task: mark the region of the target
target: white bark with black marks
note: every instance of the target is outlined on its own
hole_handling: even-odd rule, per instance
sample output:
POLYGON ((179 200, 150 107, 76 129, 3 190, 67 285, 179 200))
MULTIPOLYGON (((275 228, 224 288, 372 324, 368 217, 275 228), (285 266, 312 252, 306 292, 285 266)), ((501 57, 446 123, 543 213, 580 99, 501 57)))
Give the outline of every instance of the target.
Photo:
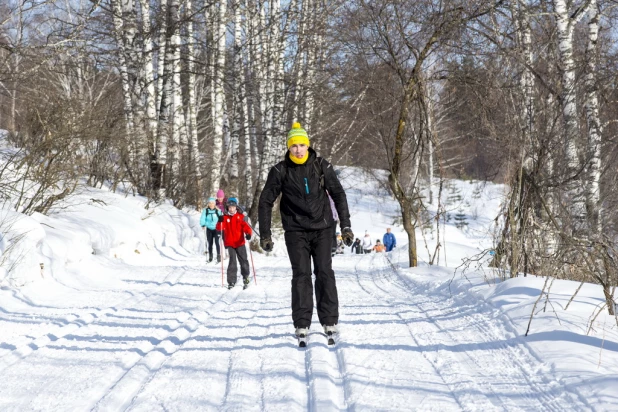
POLYGON ((585 205, 585 186, 579 183, 580 179, 576 175, 581 169, 577 143, 578 131, 576 96, 576 66, 573 54, 575 25, 586 15, 590 5, 590 0, 586 0, 573 12, 569 10, 571 3, 566 0, 553 0, 557 27, 558 47, 562 80, 561 85, 562 111, 563 120, 565 153, 567 161, 567 171, 569 182, 567 201, 570 205, 570 214, 576 228, 581 226, 586 214, 585 205))
POLYGON ((588 35, 588 42, 586 50, 586 92, 585 107, 588 130, 588 156, 589 160, 588 169, 587 201, 589 221, 591 230, 597 233, 602 233, 600 182, 601 176, 601 160, 602 128, 599 116, 599 101, 598 97, 596 76, 597 70, 599 23, 600 11, 596 0, 591 0, 590 17, 588 35))
POLYGON ((216 32, 216 51, 217 55, 214 70, 214 109, 213 113, 214 129, 214 134, 211 163, 212 165, 210 190, 215 190, 220 184, 222 169, 222 159, 224 139, 224 123, 225 101, 224 84, 225 78, 226 46, 226 23, 227 1, 224 0, 220 2, 218 10, 218 29, 216 32))

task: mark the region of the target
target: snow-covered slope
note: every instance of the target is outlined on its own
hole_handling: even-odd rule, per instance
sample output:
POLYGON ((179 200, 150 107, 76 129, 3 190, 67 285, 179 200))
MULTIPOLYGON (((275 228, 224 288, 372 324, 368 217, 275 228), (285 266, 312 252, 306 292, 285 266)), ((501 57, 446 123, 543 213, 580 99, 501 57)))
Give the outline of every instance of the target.
POLYGON ((493 223, 504 187, 497 185, 451 181, 443 195, 452 218, 441 229, 441 266, 427 266, 437 232, 426 231, 427 250, 419 230, 420 268, 407 268, 406 239, 397 221, 397 203, 360 169, 346 168, 341 171, 352 213, 353 230, 360 238, 366 230, 374 241, 390 226, 398 239, 398 247, 390 254, 353 255, 349 253, 334 258, 340 302, 340 332, 336 347, 328 347, 315 316, 306 350, 297 348, 291 323, 290 292, 291 273, 281 238, 276 239, 277 254, 268 257, 253 252, 257 282, 247 290, 222 288, 222 266, 204 263, 203 238, 196 212, 180 211, 167 204, 146 210, 144 200, 93 189, 86 190, 72 208, 52 216, 19 217, 18 231, 27 230, 28 245, 21 243, 29 258, 13 268, 11 275, 24 285, 16 289, 5 281, 0 292, 0 411, 224 410, 261 411, 398 410, 618 410, 618 391, 615 386, 618 357, 618 337, 614 318, 601 313, 587 335, 589 319, 602 299, 600 287, 586 284, 566 311, 564 307, 578 284, 555 280, 546 309, 534 316, 529 337, 523 337, 531 310, 546 280, 529 276, 501 282, 488 268, 464 273, 455 269, 463 260, 490 246, 493 223), (38 263, 44 263, 43 277, 38 263))

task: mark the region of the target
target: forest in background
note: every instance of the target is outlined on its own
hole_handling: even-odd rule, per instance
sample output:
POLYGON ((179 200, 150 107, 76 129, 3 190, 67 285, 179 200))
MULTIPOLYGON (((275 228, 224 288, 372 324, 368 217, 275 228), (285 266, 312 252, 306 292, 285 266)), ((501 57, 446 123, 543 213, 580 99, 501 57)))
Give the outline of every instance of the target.
POLYGON ((4 151, 0 179, 0 196, 5 206, 22 213, 49 213, 66 201, 80 184, 118 188, 149 197, 154 203, 170 199, 176 206, 200 208, 206 198, 220 188, 241 198, 255 222, 260 192, 270 167, 283 158, 286 132, 295 120, 307 128, 313 148, 335 164, 388 170, 384 182, 400 205, 403 226, 408 235, 410 266, 417 266, 415 228, 441 224, 445 215, 438 193, 443 189, 443 179, 451 177, 491 180, 509 185, 496 237, 492 264, 511 276, 530 273, 599 283, 604 287, 609 313, 614 313, 614 294, 618 279, 616 244, 616 119, 616 2, 605 0, 398 1, 254 0, 6 0, 0 6, 0 128, 9 131, 8 140, 16 150, 4 151))

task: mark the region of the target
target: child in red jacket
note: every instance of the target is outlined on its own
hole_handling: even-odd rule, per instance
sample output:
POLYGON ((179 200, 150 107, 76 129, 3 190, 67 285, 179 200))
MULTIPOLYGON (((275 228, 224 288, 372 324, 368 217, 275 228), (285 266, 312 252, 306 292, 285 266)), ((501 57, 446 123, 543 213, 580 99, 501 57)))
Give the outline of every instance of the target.
POLYGON ((251 229, 248 224, 244 221, 244 215, 237 210, 238 202, 236 198, 232 197, 227 200, 226 208, 226 212, 219 220, 217 227, 222 233, 224 245, 229 255, 229 262, 227 272, 228 289, 234 288, 237 278, 237 259, 240 264, 242 277, 245 288, 249 285, 249 279, 250 271, 245 244, 245 239, 250 241, 252 233, 251 229))

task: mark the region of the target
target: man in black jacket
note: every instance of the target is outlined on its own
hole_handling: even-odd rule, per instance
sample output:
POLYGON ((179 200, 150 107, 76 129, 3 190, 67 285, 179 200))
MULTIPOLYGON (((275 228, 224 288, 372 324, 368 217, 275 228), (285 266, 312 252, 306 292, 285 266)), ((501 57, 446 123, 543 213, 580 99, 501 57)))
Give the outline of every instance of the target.
POLYGON ((331 164, 317 156, 316 152, 310 148, 306 131, 297 122, 288 133, 288 150, 283 161, 271 168, 259 201, 259 225, 261 240, 261 247, 267 252, 272 250, 271 225, 272 209, 275 201, 281 193, 280 210, 286 245, 293 271, 292 286, 292 315, 297 336, 306 336, 310 325, 313 309, 313 291, 311 265, 312 257, 316 276, 315 289, 317 310, 320 323, 324 326, 325 333, 336 333, 335 326, 338 322, 338 297, 331 256, 333 216, 328 195, 333 199, 340 222, 342 237, 348 247, 352 244, 354 236, 350 226, 350 216, 345 193, 331 164))

